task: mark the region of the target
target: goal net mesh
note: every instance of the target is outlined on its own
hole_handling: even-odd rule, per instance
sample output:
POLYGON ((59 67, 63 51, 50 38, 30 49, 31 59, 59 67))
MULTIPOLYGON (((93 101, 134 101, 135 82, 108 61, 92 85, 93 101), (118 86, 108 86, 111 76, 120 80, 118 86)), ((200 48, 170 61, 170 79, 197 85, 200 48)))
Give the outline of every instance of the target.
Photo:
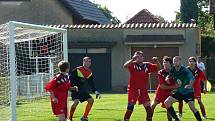
MULTIPOLYGON (((37 109, 37 105, 33 105, 34 100, 42 99, 46 94, 44 87, 53 75, 53 74, 58 72, 57 65, 58 62, 64 59, 64 54, 63 52, 65 47, 63 47, 64 43, 63 38, 63 33, 59 32, 50 31, 46 30, 34 29, 26 27, 16 27, 15 25, 14 32, 14 37, 13 35, 15 46, 15 67, 14 71, 16 75, 16 84, 17 91, 16 89, 17 110, 17 120, 23 120, 19 119, 19 115, 27 115, 21 117, 26 117, 27 120, 29 116, 37 117, 38 113, 42 111, 37 109), (28 104, 27 108, 18 108, 19 104, 24 103, 28 104)), ((0 121, 5 121, 10 120, 11 116, 11 110, 10 106, 11 100, 10 64, 10 52, 9 29, 9 23, 0 25, 0 121)))

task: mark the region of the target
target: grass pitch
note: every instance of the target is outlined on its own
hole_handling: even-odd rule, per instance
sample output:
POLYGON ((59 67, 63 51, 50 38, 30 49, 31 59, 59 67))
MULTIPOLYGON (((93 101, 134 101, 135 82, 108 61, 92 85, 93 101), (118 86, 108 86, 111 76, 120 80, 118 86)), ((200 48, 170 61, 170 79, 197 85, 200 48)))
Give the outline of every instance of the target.
MULTIPOLYGON (((89 115, 89 121, 123 121, 123 116, 127 106, 127 94, 103 94, 101 99, 95 99, 94 105, 89 115)), ((31 102, 27 101, 22 101, 18 103, 17 108, 17 120, 20 121, 56 121, 55 115, 54 117, 51 110, 50 102, 48 97, 46 97, 46 98, 38 100, 32 100, 31 102)), ((208 117, 209 118, 204 121, 214 121, 215 119, 215 95, 213 92, 212 94, 208 94, 202 95, 202 99, 205 106, 207 115, 208 117)), ((134 113, 132 114, 131 121, 145 121, 145 117, 146 115, 144 107, 141 105, 136 105, 134 109, 134 113)), ((162 108, 159 104, 155 110, 154 116, 153 117, 153 121, 167 120, 166 119, 166 110, 162 108)), ((189 105, 184 104, 183 115, 182 121, 195 121, 195 118, 188 106, 189 105)), ((82 115, 85 107, 84 107, 86 103, 80 103, 78 106, 74 115, 74 120, 76 121, 80 121, 80 118, 82 115)), ((179 103, 175 103, 174 106, 176 111, 178 110, 177 108, 178 104, 179 103)), ((153 99, 154 94, 150 94, 151 99, 153 99)), ((199 106, 196 101, 196 106, 199 110, 199 106)), ((69 97, 69 103, 71 103, 71 99, 69 97)), ((95 97, 95 95, 92 96, 95 97)))

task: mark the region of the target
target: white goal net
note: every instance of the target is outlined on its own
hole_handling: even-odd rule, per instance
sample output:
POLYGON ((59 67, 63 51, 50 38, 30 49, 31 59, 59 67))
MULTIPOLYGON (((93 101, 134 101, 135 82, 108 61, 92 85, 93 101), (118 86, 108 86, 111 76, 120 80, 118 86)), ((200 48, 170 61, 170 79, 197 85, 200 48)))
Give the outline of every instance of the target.
MULTIPOLYGON (((44 88, 45 84, 49 81, 53 74, 58 72, 57 67, 57 63, 62 60, 67 60, 67 32, 65 29, 55 28, 17 22, 11 22, 4 24, 0 25, 0 121, 17 120, 23 120, 19 119, 19 115, 27 115, 25 117, 34 116, 39 113, 34 110, 38 107, 32 107, 29 103, 29 107, 25 109, 19 109, 22 111, 17 111, 17 107, 19 106, 19 101, 22 100, 22 103, 26 101, 33 101, 41 98, 46 95, 44 88)), ((36 111, 41 111, 40 109, 36 111)))

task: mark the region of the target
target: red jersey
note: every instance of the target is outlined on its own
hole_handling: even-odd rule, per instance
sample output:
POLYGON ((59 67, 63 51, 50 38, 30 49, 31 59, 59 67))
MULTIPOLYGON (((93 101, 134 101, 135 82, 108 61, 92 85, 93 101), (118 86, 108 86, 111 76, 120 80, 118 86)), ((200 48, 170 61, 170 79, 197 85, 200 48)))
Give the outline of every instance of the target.
POLYGON ((197 67, 193 70, 191 70, 188 66, 188 68, 192 73, 195 78, 194 85, 193 83, 194 91, 194 92, 198 91, 196 92, 201 92, 201 84, 200 86, 201 81, 206 81, 207 79, 203 71, 202 71, 197 67))
POLYGON ((171 93, 173 89, 161 89, 160 87, 162 84, 172 86, 176 84, 174 80, 172 79, 170 79, 170 84, 168 84, 165 80, 165 79, 167 76, 168 74, 169 76, 169 72, 168 72, 164 69, 163 69, 159 71, 158 74, 158 79, 159 83, 156 91, 156 95, 162 95, 160 96, 167 95, 171 95, 171 93))
POLYGON ((52 97, 49 98, 51 98, 51 102, 53 113, 56 115, 63 114, 61 113, 65 114, 66 117, 67 115, 67 103, 68 91, 70 87, 70 82, 68 76, 63 74, 64 73, 60 73, 58 74, 52 79, 51 80, 46 86, 45 89, 48 91, 53 91, 54 96, 58 99, 58 103, 56 103, 52 102, 52 97))
POLYGON ((128 87, 135 88, 143 89, 145 88, 146 90, 147 86, 149 77, 149 73, 154 72, 155 72, 159 69, 158 68, 157 64, 153 64, 148 62, 144 62, 144 63, 140 65, 141 64, 136 63, 132 63, 129 67, 130 77, 128 87))

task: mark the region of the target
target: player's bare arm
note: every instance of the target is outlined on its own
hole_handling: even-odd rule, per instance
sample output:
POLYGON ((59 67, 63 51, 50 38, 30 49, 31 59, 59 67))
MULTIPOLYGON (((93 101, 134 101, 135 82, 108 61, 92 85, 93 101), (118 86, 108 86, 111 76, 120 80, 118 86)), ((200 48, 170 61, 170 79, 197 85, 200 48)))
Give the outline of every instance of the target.
POLYGON ((129 68, 129 67, 136 59, 138 55, 135 55, 132 57, 133 58, 125 62, 126 63, 122 66, 125 68, 129 68))
POLYGON ((187 86, 186 84, 184 88, 192 88, 193 86, 193 82, 195 81, 191 80, 187 86))

